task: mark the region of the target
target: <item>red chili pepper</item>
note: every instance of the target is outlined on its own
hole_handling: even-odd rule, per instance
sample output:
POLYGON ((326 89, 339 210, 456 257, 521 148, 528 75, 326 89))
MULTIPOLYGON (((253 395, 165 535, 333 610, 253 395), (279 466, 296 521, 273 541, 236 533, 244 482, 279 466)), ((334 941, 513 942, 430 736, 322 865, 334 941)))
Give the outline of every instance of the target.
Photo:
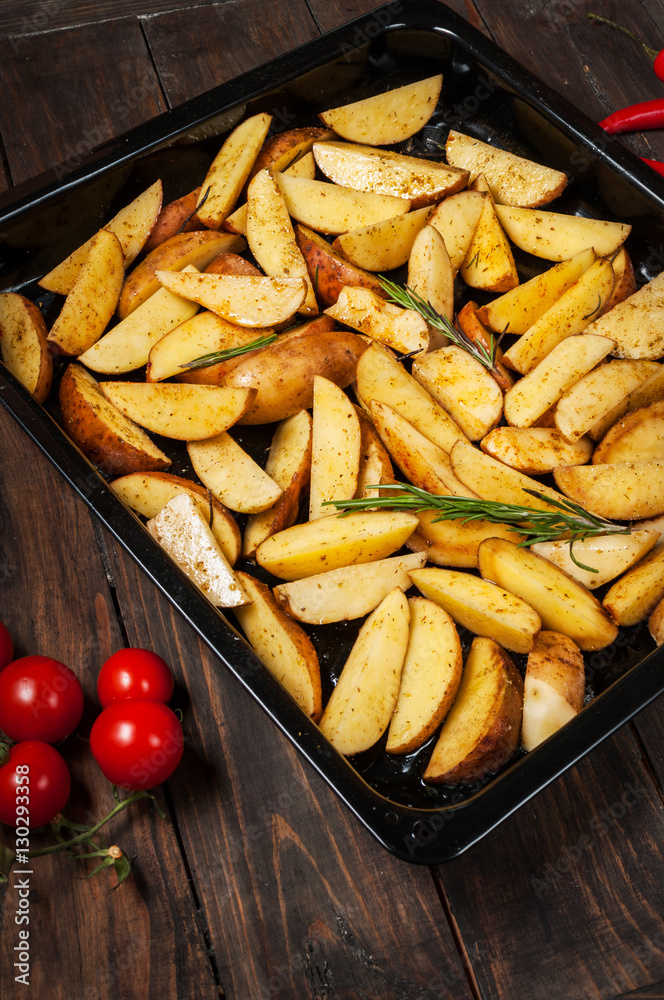
POLYGON ((599 123, 602 128, 610 134, 659 128, 664 127, 664 98, 660 98, 638 103, 616 111, 611 114, 599 123))
POLYGON ((662 49, 656 56, 654 60, 653 67, 654 71, 656 75, 660 80, 664 81, 664 49, 662 49))
POLYGON ((641 157, 641 158, 646 164, 659 173, 664 176, 664 162, 641 157))

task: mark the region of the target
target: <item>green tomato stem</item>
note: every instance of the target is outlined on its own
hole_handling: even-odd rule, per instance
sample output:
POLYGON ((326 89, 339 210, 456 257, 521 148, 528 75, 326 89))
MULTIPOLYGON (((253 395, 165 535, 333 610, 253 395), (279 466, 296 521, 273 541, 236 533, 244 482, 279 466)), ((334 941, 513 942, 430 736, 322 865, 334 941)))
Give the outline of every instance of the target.
POLYGON ((134 792, 134 793, 127 798, 121 801, 101 820, 93 826, 87 829, 76 837, 58 844, 38 850, 28 852, 27 857, 32 858, 50 855, 77 845, 86 840, 93 835, 115 816, 121 812, 132 803, 146 797, 152 797, 149 792, 145 790, 134 792))

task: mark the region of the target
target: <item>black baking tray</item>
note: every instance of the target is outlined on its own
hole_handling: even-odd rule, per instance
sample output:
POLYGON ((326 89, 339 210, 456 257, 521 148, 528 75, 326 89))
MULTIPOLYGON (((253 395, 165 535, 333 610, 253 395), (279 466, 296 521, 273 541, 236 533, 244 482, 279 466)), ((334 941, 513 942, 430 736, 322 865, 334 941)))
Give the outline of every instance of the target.
MULTIPOLYGON (((438 108, 428 125, 401 149, 440 160, 448 128, 455 127, 568 172, 571 184, 551 209, 627 221, 634 227, 627 243, 641 284, 664 268, 664 180, 438 0, 392 1, 381 8, 149 121, 76 160, 36 177, 0 198, 0 291, 18 291, 41 304, 49 322, 62 301, 41 291, 35 282, 96 230, 102 222, 159 176, 164 181, 166 202, 198 185, 225 135, 240 119, 259 110, 273 114, 273 131, 317 123, 316 112, 442 71, 445 80, 438 108)), ((260 663, 241 636, 168 559, 137 518, 114 495, 106 480, 71 443, 58 424, 57 402, 42 407, 0 366, 0 400, 73 488, 270 717, 384 847, 405 860, 426 864, 446 861, 468 848, 641 710, 664 691, 664 651, 656 650, 645 625, 622 632, 612 647, 586 657, 588 704, 574 720, 530 754, 519 753, 501 773, 471 787, 426 786, 419 776, 433 743, 402 759, 389 759, 382 745, 350 761, 338 754, 260 663)), ((314 631, 328 691, 357 632, 357 623, 343 623, 314 631)), ((264 454, 271 429, 238 428, 240 442, 255 454, 264 454)), ((524 280, 547 265, 522 253, 516 261, 524 280)), ((170 471, 185 472, 181 453, 170 471)))

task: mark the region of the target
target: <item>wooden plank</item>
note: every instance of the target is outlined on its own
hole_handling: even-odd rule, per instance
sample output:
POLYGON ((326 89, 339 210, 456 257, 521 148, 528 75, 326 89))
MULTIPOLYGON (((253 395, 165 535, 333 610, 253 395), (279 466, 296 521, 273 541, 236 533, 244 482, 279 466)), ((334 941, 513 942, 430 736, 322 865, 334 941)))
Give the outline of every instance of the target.
POLYGON ((145 17, 142 22, 161 81, 170 104, 174 105, 201 93, 316 37, 317 31, 304 0, 283 0, 278 4, 265 5, 258 0, 230 0, 222 4, 185 9, 145 17))
MULTIPOLYGON (((588 14, 598 13, 598 5, 591 0, 585 0, 572 4, 553 4, 540 0, 525 5, 518 0, 511 0, 498 4, 491 0, 477 0, 477 7, 494 39, 533 73, 567 97, 594 121, 599 121, 616 109, 636 102, 662 97, 662 84, 654 75, 648 58, 638 44, 616 29, 589 20, 588 14)), ((656 48, 664 44, 664 34, 647 11, 648 4, 602 4, 601 14, 622 24, 656 48)), ((664 137, 660 130, 631 136, 607 137, 607 143, 622 142, 640 154, 653 158, 664 158, 664 137)))
POLYGON ((429 871, 395 860, 379 846, 297 754, 232 676, 219 664, 125 554, 111 541, 108 546, 131 643, 153 647, 172 663, 188 695, 184 724, 189 741, 185 760, 169 784, 192 874, 220 965, 221 979, 228 997, 341 998, 359 996, 437 998, 453 987, 455 998, 471 997, 465 974, 429 871))
MULTIPOLYGON (((66 984, 66 997, 209 997, 215 993, 214 976, 171 820, 161 820, 147 802, 139 802, 111 822, 96 838, 105 847, 117 842, 128 855, 137 857, 133 876, 114 893, 115 876, 107 871, 87 882, 83 877, 98 863, 71 860, 63 853, 33 860, 30 881, 30 985, 37 997, 65 997, 55 982, 66 984), (177 961, 163 961, 177 953, 177 961)), ((69 665, 82 680, 87 705, 79 733, 85 738, 99 710, 95 695, 95 677, 102 662, 123 642, 95 537, 91 515, 4 410, 0 407, 0 615, 14 637, 17 656, 41 652, 69 665)), ((84 739, 72 735, 60 747, 72 771, 73 793, 65 815, 76 822, 96 822, 114 806, 111 785, 101 774, 84 739)), ((14 920, 17 898, 12 874, 2 890, 0 973, 5 1000, 25 996, 25 986, 14 981, 14 946, 20 944, 14 920)), ((54 842, 50 835, 30 835, 33 849, 54 842)), ((9 848, 15 843, 14 834, 4 826, 1 835, 9 848)))
POLYGON ((473 966, 483 996, 507 1000, 519 996, 547 1000, 556 995, 571 1000, 598 1000, 617 996, 661 981, 664 975, 664 937, 661 920, 661 880, 664 876, 664 832, 662 804, 628 728, 604 745, 503 825, 499 832, 486 838, 463 856, 440 869, 440 875, 465 947, 480 958, 473 966))
MULTIPOLYGON (((0 36, 9 35, 20 36, 59 28, 76 26, 127 15, 138 16, 151 13, 177 9, 183 6, 182 0, 117 0, 6 0, 0 7, 0 36)), ((213 4, 216 0, 196 0, 195 6, 213 4)), ((16 44, 20 46, 21 42, 16 38, 16 44)))
MULTIPOLYGON (((353 19, 384 5, 385 0, 347 0, 343 3, 330 3, 325 0, 310 0, 310 6, 321 32, 327 32, 353 19)), ((445 5, 467 20, 480 30, 485 30, 480 14, 472 0, 447 0, 445 5)), ((385 12, 382 12, 378 22, 381 26, 386 23, 385 18, 389 18, 392 23, 398 22, 402 17, 408 13, 407 5, 400 0, 392 0, 385 12)))
POLYGON ((7 153, 12 179, 15 184, 64 161, 71 167, 78 165, 79 157, 110 137, 117 135, 163 110, 161 94, 138 19, 124 18, 94 25, 24 37, 17 48, 10 39, 0 39, 0 64, 3 70, 3 86, 0 90, 0 131, 7 153))

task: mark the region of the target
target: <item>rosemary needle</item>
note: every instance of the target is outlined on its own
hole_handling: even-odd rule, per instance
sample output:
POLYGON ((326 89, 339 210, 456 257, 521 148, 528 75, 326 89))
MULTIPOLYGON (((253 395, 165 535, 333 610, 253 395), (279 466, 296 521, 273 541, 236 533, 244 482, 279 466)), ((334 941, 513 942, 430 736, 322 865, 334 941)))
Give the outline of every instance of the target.
POLYGON ((337 507, 342 517, 355 511, 382 508, 398 510, 435 510, 439 512, 433 521, 461 519, 464 523, 482 519, 498 524, 506 524, 514 531, 526 537, 519 545, 528 546, 538 542, 557 540, 563 537, 570 540, 570 557, 577 566, 590 572, 598 572, 593 568, 582 564, 574 557, 573 542, 590 537, 611 533, 630 533, 630 528, 619 526, 588 512, 579 505, 569 500, 561 501, 530 489, 524 491, 558 509, 550 510, 539 510, 519 505, 466 497, 437 495, 411 485, 403 484, 386 485, 368 486, 367 489, 380 489, 382 496, 325 502, 337 507), (383 495, 388 490, 397 491, 392 495, 383 495))
POLYGON ((277 339, 277 334, 272 333, 258 338, 243 345, 212 353, 200 356, 187 363, 180 365, 180 368, 189 370, 207 367, 241 355, 250 351, 267 346, 272 343, 277 339))
POLYGON ((496 340, 491 334, 488 348, 480 342, 475 342, 435 309, 430 303, 425 301, 417 292, 407 286, 403 287, 383 277, 379 277, 379 281, 389 300, 406 309, 410 309, 419 313, 429 325, 446 336, 456 345, 465 350, 489 371, 495 374, 500 374, 496 366, 496 340))

